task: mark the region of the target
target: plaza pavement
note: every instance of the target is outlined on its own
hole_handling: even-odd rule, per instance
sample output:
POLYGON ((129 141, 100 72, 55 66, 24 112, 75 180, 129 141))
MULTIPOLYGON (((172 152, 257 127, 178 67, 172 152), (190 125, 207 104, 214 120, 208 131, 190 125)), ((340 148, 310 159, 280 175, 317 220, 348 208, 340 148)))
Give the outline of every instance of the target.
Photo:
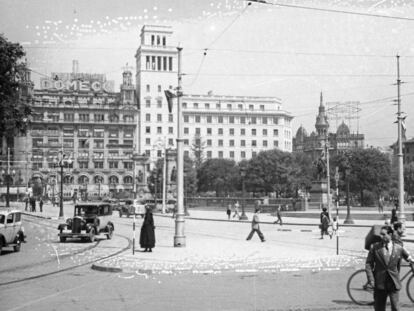
MULTIPOLYGON (((336 270, 346 268, 362 268, 366 253, 363 246, 365 236, 372 225, 384 223, 377 220, 358 220, 358 212, 354 213, 355 225, 343 225, 340 219, 340 248, 339 255, 336 254, 336 238, 320 240, 318 210, 314 218, 305 218, 285 217, 283 226, 272 224, 277 218, 269 214, 260 214, 261 228, 267 239, 263 244, 255 235, 251 241, 245 240, 250 228, 251 212, 246 213, 249 221, 229 220, 224 210, 190 210, 185 222, 186 247, 173 247, 174 221, 170 214, 154 213, 157 243, 152 253, 139 250, 139 230, 142 220, 137 218, 135 254, 130 250, 119 256, 95 263, 92 268, 96 270, 138 275, 161 274, 199 273, 248 272, 262 271, 267 272, 276 272, 304 270, 336 270)), ((59 207, 45 204, 41 214, 37 205, 37 212, 26 212, 33 216, 58 220, 59 207)), ((408 221, 405 242, 409 250, 414 254, 414 221, 408 221)), ((73 214, 73 204, 65 201, 64 212, 65 219, 73 214)), ((12 202, 11 206, 20 209, 24 212, 24 204, 12 202)), ((132 228, 132 219, 122 218, 122 222, 132 228)), ((132 240, 131 231, 124 229, 132 240)), ((119 230, 114 233, 126 235, 119 230)))

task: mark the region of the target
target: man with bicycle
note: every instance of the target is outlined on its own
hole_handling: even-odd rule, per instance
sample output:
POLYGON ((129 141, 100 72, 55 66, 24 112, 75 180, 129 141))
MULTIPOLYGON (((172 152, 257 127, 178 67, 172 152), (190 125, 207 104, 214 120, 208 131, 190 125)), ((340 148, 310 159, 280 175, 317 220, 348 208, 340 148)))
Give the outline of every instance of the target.
POLYGON ((414 263, 413 259, 407 251, 400 245, 394 242, 392 238, 393 232, 392 228, 388 226, 383 226, 380 231, 381 239, 382 241, 372 245, 366 260, 366 272, 368 279, 368 284, 374 287, 374 303, 375 311, 385 311, 387 298, 388 296, 390 297, 391 307, 392 311, 396 311, 400 310, 399 303, 399 290, 401 289, 401 285, 399 272, 401 259, 403 258, 410 263, 412 268, 414 263))

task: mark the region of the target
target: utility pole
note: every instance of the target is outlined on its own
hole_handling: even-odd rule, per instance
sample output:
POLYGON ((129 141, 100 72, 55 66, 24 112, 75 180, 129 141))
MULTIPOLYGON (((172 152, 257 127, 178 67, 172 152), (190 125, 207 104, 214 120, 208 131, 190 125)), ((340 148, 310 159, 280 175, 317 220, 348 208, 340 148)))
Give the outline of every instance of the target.
POLYGON ((403 162, 402 139, 402 126, 401 107, 400 88, 401 82, 400 78, 399 55, 397 55, 397 102, 398 110, 397 114, 398 128, 398 180, 399 202, 399 210, 398 217, 399 221, 405 222, 404 201, 404 187, 403 166, 403 162))
POLYGON ((329 156, 329 146, 328 129, 325 134, 325 144, 326 162, 326 166, 327 174, 326 172, 327 178, 327 205, 329 217, 331 219, 330 192, 330 175, 329 156))
POLYGON ((166 139, 164 136, 164 142, 163 149, 164 153, 163 164, 163 179, 162 177, 163 182, 162 189, 163 189, 162 198, 162 214, 166 213, 165 212, 166 206, 166 183, 167 185, 166 178, 166 172, 167 154, 166 143, 166 139))

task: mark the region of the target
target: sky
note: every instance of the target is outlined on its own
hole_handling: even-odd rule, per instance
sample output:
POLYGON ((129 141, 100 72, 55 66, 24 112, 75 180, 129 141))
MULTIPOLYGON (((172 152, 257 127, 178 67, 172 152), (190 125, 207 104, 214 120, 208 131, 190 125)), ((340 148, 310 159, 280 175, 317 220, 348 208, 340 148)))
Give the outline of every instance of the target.
POLYGON ((79 72, 102 73, 119 86, 123 69, 126 65, 134 67, 141 27, 145 24, 170 25, 174 31, 172 42, 183 47, 183 91, 188 94, 205 94, 209 91, 220 95, 269 96, 280 98, 284 109, 292 113, 294 134, 301 124, 309 133, 313 131, 321 92, 329 110, 332 132, 344 120, 352 131, 365 134, 366 146, 387 147, 397 140, 396 111, 397 85, 397 54, 400 55, 401 93, 401 109, 406 117, 407 137, 412 139, 414 131, 414 0, 267 0, 266 4, 237 0, 133 0, 0 0, 0 31, 8 40, 23 44, 35 83, 52 72, 71 72, 73 59, 79 60, 79 72), (346 102, 360 102, 347 105, 337 105, 346 102))

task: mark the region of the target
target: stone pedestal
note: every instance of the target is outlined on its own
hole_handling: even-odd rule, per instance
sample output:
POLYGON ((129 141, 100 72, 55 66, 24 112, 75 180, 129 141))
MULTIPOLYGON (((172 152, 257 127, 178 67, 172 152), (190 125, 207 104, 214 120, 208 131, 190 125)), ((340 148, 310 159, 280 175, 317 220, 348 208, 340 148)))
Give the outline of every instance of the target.
POLYGON ((324 180, 314 181, 312 183, 312 187, 310 191, 310 196, 308 204, 310 210, 311 209, 320 209, 322 205, 323 206, 327 206, 328 202, 327 197, 328 199, 327 193, 328 189, 327 188, 327 182, 324 178, 324 180))

